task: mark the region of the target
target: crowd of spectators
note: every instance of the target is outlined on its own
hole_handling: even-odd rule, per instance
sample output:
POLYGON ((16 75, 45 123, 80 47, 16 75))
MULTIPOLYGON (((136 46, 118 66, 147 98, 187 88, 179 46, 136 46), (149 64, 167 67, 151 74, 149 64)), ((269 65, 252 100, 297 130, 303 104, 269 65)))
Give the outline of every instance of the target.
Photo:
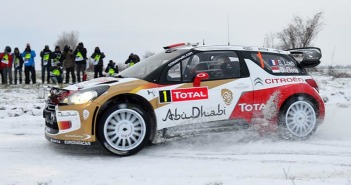
MULTIPOLYGON (((45 45, 43 50, 40 51, 41 81, 42 83, 51 84, 72 84, 87 80, 87 76, 86 72, 88 59, 92 60, 92 62, 94 73, 94 78, 97 78, 107 76, 113 76, 119 72, 118 65, 110 59, 104 71, 104 62, 105 54, 101 51, 99 47, 96 47, 89 59, 87 55, 87 50, 81 41, 73 50, 70 45, 66 45, 61 52, 60 46, 56 46, 54 51, 51 51, 49 46, 45 45)), ((16 47, 13 52, 10 46, 5 47, 4 52, 0 53, 0 76, 2 84, 22 84, 23 82, 26 84, 37 84, 36 80, 35 57, 37 57, 36 52, 32 50, 29 42, 23 52, 22 52, 16 47), (24 80, 23 77, 23 70, 24 72, 24 80)), ((131 53, 125 63, 131 66, 140 61, 138 55, 131 53)))

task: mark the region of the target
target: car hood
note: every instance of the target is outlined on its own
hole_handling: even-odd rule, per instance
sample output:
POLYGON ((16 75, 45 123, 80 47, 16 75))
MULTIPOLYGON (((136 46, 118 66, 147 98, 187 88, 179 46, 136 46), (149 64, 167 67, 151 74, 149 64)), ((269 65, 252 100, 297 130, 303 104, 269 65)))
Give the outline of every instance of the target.
POLYGON ((86 81, 68 86, 64 88, 67 90, 74 91, 78 90, 92 87, 98 85, 106 84, 108 85, 113 84, 119 82, 130 81, 133 79, 126 79, 110 77, 100 77, 102 78, 91 79, 93 80, 86 81))

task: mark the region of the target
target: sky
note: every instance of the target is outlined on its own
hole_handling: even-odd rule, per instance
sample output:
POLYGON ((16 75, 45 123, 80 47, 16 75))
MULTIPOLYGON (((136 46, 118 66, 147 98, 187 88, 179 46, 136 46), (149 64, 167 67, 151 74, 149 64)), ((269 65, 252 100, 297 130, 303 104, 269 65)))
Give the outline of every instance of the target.
MULTIPOLYGON (((0 27, 0 51, 8 45, 12 47, 19 47, 20 51, 24 50, 26 43, 30 43, 33 49, 38 53, 47 45, 54 49, 55 43, 63 32, 76 31, 79 35, 79 41, 83 42, 88 51, 88 57, 92 54, 95 47, 99 46, 102 52, 106 54, 105 65, 110 60, 120 63, 124 63, 130 53, 135 53, 142 57, 147 52, 161 52, 163 46, 183 42, 198 42, 202 45, 203 39, 206 45, 227 45, 228 39, 232 45, 263 46, 265 34, 281 32, 291 22, 294 16, 299 16, 305 19, 310 18, 318 12, 324 12, 323 27, 312 45, 322 48, 322 64, 329 65, 347 65, 351 64, 348 59, 348 46, 351 40, 351 1, 347 0, 332 1, 328 0, 267 0, 263 1, 255 0, 150 0, 144 1, 130 0, 126 1, 116 0, 29 0, 0 0, 2 17, 0 27)), ((40 60, 38 56, 35 60, 38 64, 40 60)))

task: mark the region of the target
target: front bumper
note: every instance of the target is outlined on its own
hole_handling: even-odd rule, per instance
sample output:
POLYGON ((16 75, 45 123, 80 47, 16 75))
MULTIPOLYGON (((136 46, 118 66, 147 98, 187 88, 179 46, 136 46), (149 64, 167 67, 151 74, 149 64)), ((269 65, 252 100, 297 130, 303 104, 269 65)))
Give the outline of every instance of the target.
POLYGON ((69 144, 90 145, 91 142, 95 142, 96 140, 95 124, 98 110, 100 106, 92 101, 88 103, 79 105, 68 105, 58 106, 60 105, 47 104, 43 112, 43 116, 45 119, 45 135, 46 139, 54 143, 65 144, 69 144))

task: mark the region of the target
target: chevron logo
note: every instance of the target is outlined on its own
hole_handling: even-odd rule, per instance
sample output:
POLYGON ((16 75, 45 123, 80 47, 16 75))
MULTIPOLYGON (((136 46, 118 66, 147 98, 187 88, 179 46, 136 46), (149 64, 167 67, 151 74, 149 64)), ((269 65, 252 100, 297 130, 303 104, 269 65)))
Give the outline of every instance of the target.
POLYGON ((254 80, 254 85, 257 86, 255 85, 259 84, 263 85, 263 80, 258 77, 254 80))

